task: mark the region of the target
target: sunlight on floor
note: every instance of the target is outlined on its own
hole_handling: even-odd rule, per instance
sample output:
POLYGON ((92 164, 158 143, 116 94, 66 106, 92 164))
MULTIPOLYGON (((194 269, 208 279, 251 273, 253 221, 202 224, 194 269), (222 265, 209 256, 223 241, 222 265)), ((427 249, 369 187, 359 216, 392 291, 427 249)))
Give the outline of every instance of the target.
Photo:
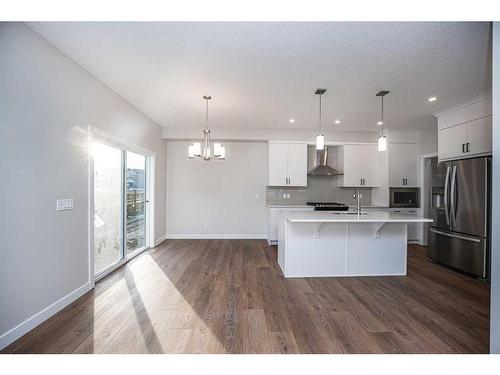
POLYGON ((175 285, 160 268, 150 255, 146 254, 129 265, 127 270, 123 277, 115 282, 113 286, 95 299, 94 314, 96 329, 93 339, 94 349, 98 348, 104 352, 121 353, 125 352, 140 353, 154 352, 167 353, 176 353, 183 352, 190 348, 198 348, 198 352, 210 352, 217 353, 224 352, 223 346, 211 331, 206 322, 199 317, 195 310, 177 289, 175 285), (102 310, 105 306, 109 306, 109 299, 120 296, 121 305, 114 310, 110 319, 102 320, 102 310), (133 315, 126 320, 121 320, 120 317, 133 315), (114 322, 113 328, 109 322, 114 322), (127 340, 122 339, 127 336, 127 340))

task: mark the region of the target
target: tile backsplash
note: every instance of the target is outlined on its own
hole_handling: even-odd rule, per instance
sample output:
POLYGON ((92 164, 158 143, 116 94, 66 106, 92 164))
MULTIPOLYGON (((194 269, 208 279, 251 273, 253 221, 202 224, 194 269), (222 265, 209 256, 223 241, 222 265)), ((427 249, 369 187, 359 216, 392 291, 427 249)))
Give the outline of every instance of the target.
MULTIPOLYGON (((351 206, 355 204, 352 199, 354 192, 354 188, 344 188, 338 187, 338 177, 314 176, 308 176, 308 187, 267 187, 266 194, 266 202, 269 204, 303 204, 306 202, 314 201, 335 202, 344 203, 351 206), (283 194, 291 194, 289 199, 283 198, 283 194)), ((362 193, 362 206, 371 206, 371 188, 360 189, 362 193)))

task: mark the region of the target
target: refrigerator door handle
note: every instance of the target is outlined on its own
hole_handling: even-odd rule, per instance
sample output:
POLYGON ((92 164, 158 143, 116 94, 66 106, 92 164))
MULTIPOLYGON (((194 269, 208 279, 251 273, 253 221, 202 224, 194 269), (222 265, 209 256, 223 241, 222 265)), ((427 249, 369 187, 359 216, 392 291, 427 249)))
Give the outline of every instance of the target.
POLYGON ((434 229, 430 229, 431 232, 441 235, 453 238, 455 238, 463 240, 472 242, 479 243, 481 242, 481 240, 477 238, 473 238, 460 235, 456 234, 449 233, 434 229))
POLYGON ((449 225, 450 223, 448 203, 448 194, 449 186, 448 188, 450 173, 450 166, 447 166, 446 174, 445 178, 444 197, 445 214, 446 220, 446 224, 449 225))
POLYGON ((456 204, 457 206, 456 197, 456 189, 457 191, 456 185, 457 181, 456 179, 457 171, 457 167, 453 166, 451 178, 450 200, 451 208, 451 214, 450 212, 451 221, 452 225, 456 225, 456 204))

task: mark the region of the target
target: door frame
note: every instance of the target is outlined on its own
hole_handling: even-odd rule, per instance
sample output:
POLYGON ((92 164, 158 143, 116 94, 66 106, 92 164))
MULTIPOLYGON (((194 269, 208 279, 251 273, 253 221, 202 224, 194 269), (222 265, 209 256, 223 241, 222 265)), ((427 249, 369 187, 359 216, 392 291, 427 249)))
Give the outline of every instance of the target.
MULTIPOLYGON (((425 212, 426 208, 425 206, 427 203, 426 199, 429 199, 427 192, 425 188, 425 163, 428 158, 438 157, 438 153, 436 152, 434 153, 424 154, 420 155, 419 170, 419 177, 420 181, 417 183, 420 187, 420 205, 421 215, 425 217, 425 212)), ((428 225, 427 223, 420 223, 420 239, 419 244, 423 246, 428 246, 428 234, 426 229, 428 225)))
MULTIPOLYGON (((95 127, 88 126, 88 142, 87 146, 88 166, 88 257, 89 282, 92 289, 95 287, 95 283, 126 263, 150 248, 154 247, 154 189, 155 163, 156 153, 148 149, 117 137, 95 127), (145 198, 146 202, 145 209, 146 226, 145 231, 145 240, 146 246, 131 253, 127 257, 126 250, 126 220, 122 220, 121 230, 122 232, 122 259, 112 265, 96 275, 94 263, 94 216, 95 212, 94 199, 94 163, 90 150, 93 142, 99 142, 118 149, 122 151, 125 155, 122 159, 122 173, 126 173, 126 150, 146 156, 145 177, 146 191, 145 198)), ((122 218, 126 218, 126 207, 122 207, 122 218)), ((126 192, 126 185, 122 185, 123 194, 126 192)), ((122 195, 122 200, 126 199, 126 194, 122 195)))

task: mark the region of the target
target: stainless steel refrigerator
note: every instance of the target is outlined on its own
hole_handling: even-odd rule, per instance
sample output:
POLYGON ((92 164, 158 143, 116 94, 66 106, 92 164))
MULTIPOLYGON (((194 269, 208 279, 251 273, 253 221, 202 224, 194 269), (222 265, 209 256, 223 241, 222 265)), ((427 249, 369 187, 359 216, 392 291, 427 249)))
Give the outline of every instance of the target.
POLYGON ((428 256, 431 260, 442 263, 488 280, 489 276, 490 218, 490 183, 491 157, 479 158, 437 163, 437 158, 432 159, 428 178, 430 185, 429 215, 435 221, 430 224, 428 235, 428 256))

